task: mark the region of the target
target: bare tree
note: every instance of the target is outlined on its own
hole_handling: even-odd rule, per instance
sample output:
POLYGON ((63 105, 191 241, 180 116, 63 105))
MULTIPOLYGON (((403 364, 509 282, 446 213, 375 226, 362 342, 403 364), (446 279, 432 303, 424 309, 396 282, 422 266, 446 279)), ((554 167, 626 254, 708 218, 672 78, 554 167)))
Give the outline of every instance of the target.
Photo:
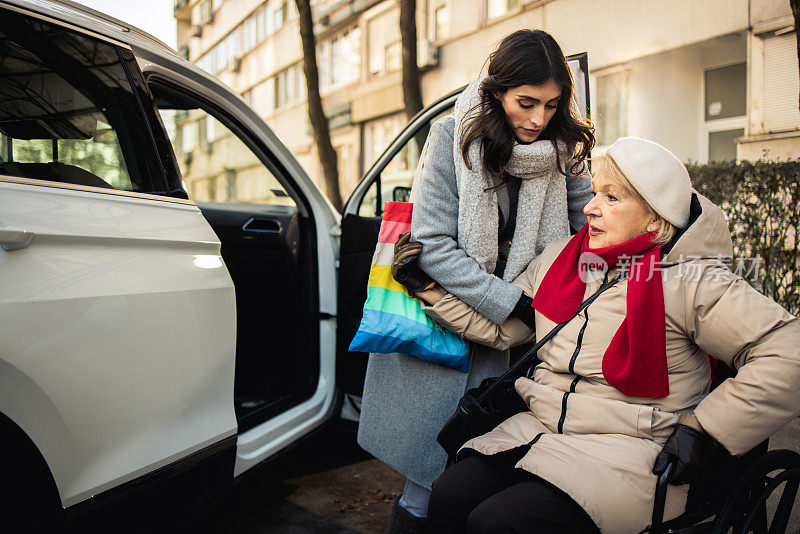
POLYGON ((340 192, 336 152, 331 143, 330 133, 328 120, 323 110, 319 87, 319 78, 316 57, 316 40, 313 29, 313 19, 310 0, 295 0, 297 4, 299 25, 304 58, 304 72, 306 81, 309 117, 313 131, 318 154, 323 170, 327 195, 334 207, 341 212, 343 204, 340 192))
MULTIPOLYGON (((416 0, 400 0, 400 23, 402 58, 402 84, 405 112, 409 121, 423 108, 420 84, 420 72, 417 62, 416 0)), ((429 124, 425 124, 415 134, 415 140, 420 153, 427 138, 430 128, 429 124)))
POLYGON ((420 86, 420 75, 417 63, 417 39, 416 16, 416 0, 400 0, 400 24, 402 55, 402 82, 405 110, 408 120, 414 117, 423 107, 420 86))

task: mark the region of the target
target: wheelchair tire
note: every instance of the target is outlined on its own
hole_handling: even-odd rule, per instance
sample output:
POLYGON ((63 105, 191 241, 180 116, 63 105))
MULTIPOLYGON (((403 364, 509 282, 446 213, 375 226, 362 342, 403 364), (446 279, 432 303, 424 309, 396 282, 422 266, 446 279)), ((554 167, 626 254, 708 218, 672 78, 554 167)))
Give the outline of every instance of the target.
POLYGON ((718 514, 712 530, 713 534, 726 534, 732 527, 735 534, 751 531, 756 532, 783 533, 786 529, 800 482, 800 454, 790 450, 776 450, 768 452, 754 462, 739 480, 718 514), (766 507, 766 500, 785 481, 785 485, 771 525, 767 526, 766 507), (769 474, 776 471, 781 471, 770 478, 769 474))

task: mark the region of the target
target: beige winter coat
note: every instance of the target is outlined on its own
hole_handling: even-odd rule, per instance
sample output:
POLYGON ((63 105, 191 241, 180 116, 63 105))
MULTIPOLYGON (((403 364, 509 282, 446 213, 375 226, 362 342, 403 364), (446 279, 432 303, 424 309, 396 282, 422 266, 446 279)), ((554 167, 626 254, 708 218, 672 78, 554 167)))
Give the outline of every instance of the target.
MULTIPOLYGON (((649 526, 656 480, 650 469, 682 412, 694 412, 704 429, 733 454, 743 454, 800 413, 800 322, 776 303, 755 291, 718 258, 732 255, 731 238, 721 211, 704 197, 697 195, 702 211, 662 261, 670 394, 662 399, 627 397, 606 382, 601 371, 602 356, 626 314, 626 282, 622 281, 604 293, 538 352, 541 363, 535 368, 534 379, 520 378, 516 383, 517 392, 525 399, 531 411, 514 415, 492 431, 466 443, 464 447, 490 455, 535 441, 516 466, 546 479, 578 501, 604 533, 633 533, 649 526), (739 372, 709 394, 710 372, 708 353, 739 372)), ((425 309, 437 322, 471 340, 501 349, 533 340, 532 331, 516 318, 496 325, 438 287, 419 296, 433 304, 425 309)), ((533 297, 548 269, 569 239, 553 242, 514 282, 533 297)), ((688 486, 670 486, 664 519, 674 518, 684 510, 688 486)), ((543 335, 556 325, 537 312, 535 321, 536 331, 543 335)), ((588 285, 585 298, 596 291, 601 281, 588 285)))

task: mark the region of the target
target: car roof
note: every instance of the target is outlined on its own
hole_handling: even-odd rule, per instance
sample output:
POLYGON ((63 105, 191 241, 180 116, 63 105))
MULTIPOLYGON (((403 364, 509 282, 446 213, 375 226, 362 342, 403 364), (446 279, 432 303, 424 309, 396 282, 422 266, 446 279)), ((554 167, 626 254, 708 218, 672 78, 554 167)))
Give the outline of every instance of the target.
POLYGON ((62 21, 125 43, 140 48, 146 48, 161 54, 167 54, 182 59, 178 53, 167 44, 146 32, 130 24, 78 3, 68 0, 0 0, 0 5, 16 6, 62 21))

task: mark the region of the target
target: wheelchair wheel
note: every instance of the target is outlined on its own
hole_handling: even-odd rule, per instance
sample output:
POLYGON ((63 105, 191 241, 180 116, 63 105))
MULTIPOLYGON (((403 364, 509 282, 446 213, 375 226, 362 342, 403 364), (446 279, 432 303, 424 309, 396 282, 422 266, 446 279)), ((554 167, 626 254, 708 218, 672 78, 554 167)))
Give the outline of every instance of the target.
POLYGON ((783 534, 786 530, 800 483, 800 454, 789 450, 775 450, 767 453, 752 464, 738 482, 717 516, 712 530, 713 534, 753 532, 759 534, 783 534), (780 497, 771 521, 767 517, 767 499, 774 493, 780 497))

